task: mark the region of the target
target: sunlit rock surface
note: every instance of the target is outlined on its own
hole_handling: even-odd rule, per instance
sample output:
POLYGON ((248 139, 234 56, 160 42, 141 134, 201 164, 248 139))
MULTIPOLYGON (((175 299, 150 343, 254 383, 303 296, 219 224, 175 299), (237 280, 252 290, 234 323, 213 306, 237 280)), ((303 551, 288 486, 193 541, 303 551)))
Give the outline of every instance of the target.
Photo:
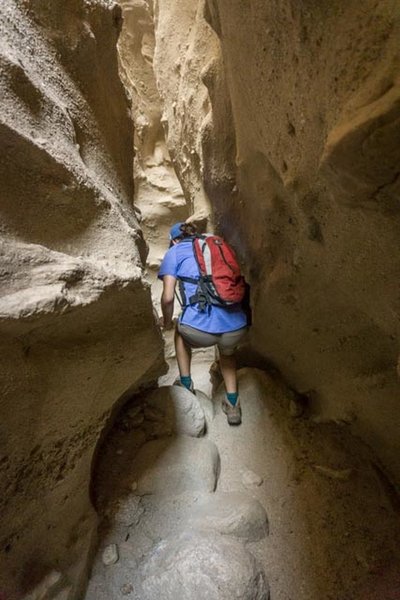
POLYGON ((141 0, 120 0, 124 20, 118 47, 121 77, 132 99, 132 117, 134 125, 134 142, 135 154, 134 159, 135 205, 149 250, 147 265, 153 289, 154 301, 158 301, 161 287, 157 283, 156 277, 160 264, 169 242, 169 229, 174 222, 186 220, 189 215, 187 202, 171 161, 165 139, 166 120, 161 97, 157 88, 153 65, 155 40, 154 31, 154 16, 152 2, 141 0))

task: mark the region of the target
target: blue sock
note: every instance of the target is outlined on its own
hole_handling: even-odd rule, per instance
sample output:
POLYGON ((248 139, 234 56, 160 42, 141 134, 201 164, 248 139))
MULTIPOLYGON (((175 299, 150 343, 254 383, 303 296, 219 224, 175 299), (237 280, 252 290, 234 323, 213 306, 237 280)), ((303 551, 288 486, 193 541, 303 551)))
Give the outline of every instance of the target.
POLYGON ((180 376, 180 380, 183 386, 190 390, 190 385, 191 387, 192 381, 190 374, 189 376, 180 376))
POLYGON ((238 398, 238 392, 234 392, 236 393, 226 393, 226 396, 229 403, 233 406, 235 406, 237 402, 238 398))

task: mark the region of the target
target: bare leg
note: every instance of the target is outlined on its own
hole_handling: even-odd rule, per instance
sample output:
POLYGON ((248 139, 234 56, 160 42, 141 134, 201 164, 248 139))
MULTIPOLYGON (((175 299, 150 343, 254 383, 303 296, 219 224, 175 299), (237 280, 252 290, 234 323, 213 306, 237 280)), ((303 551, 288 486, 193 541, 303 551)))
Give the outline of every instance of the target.
POLYGON ((220 360, 219 358, 221 372, 224 380, 227 393, 237 393, 237 383, 236 364, 236 360, 234 355, 228 356, 220 354, 220 360))
POLYGON ((191 368, 191 348, 187 345, 182 337, 176 329, 175 332, 175 339, 174 337, 176 354, 180 375, 181 377, 190 376, 191 368))

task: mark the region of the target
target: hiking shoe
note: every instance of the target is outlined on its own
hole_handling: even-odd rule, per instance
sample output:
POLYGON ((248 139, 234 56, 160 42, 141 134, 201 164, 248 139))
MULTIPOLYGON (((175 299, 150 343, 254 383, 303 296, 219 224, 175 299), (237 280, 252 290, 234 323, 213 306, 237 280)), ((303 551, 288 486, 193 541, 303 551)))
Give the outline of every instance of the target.
POLYGON ((189 389, 181 383, 180 378, 177 378, 173 383, 172 385, 182 387, 187 390, 194 394, 195 394, 195 391, 193 381, 191 382, 190 389, 189 389))
POLYGON ((242 421, 241 416, 241 410, 239 398, 233 407, 228 400, 224 398, 222 401, 222 411, 226 414, 228 423, 230 425, 240 425, 242 421))

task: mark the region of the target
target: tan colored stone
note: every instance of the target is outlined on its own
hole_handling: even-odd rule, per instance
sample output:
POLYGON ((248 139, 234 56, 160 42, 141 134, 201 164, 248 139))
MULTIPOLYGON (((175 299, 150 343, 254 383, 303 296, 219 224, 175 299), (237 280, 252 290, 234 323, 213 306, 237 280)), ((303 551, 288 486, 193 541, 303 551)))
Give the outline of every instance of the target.
POLYGON ((108 0, 30 1, 3 0, 0 9, 1 98, 0 231, 0 376, 1 394, 0 535, 6 550, 0 566, 0 589, 9 597, 22 596, 46 582, 54 564, 68 584, 62 595, 69 599, 80 596, 97 523, 89 493, 93 459, 97 443, 114 407, 127 391, 155 380, 162 371, 162 344, 153 316, 149 286, 142 277, 142 263, 147 252, 132 204, 133 195, 131 122, 129 118, 129 106, 118 76, 116 45, 120 15, 118 7, 108 0))

